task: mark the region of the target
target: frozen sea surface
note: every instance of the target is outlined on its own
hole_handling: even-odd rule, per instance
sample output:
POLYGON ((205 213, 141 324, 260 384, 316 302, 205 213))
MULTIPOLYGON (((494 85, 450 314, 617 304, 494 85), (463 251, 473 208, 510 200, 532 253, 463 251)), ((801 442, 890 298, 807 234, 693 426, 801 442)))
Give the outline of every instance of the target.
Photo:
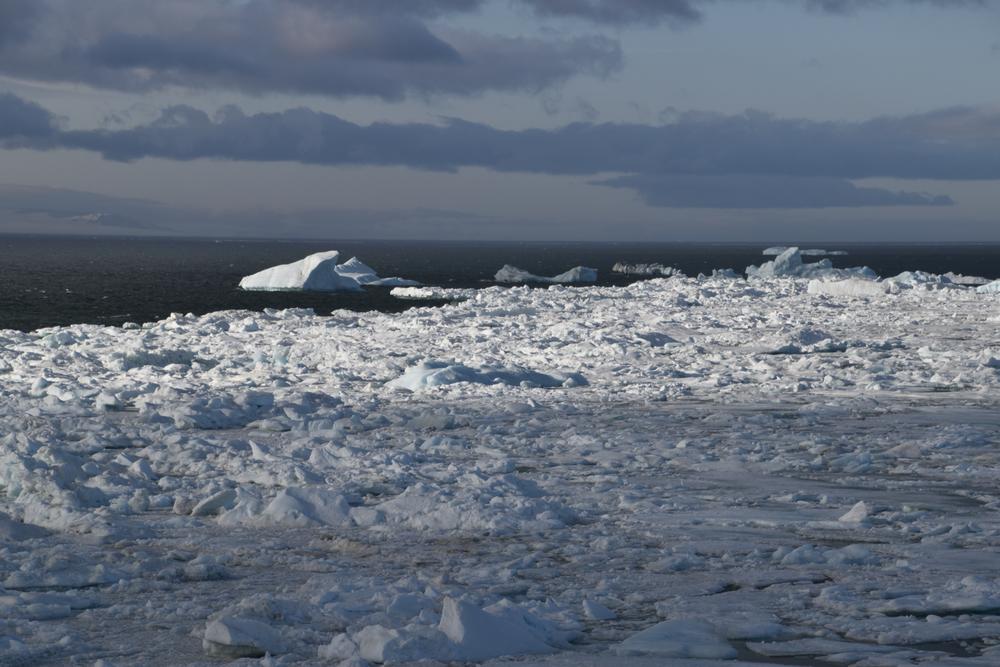
POLYGON ((1000 336, 1000 297, 967 289, 930 286, 865 297, 809 294, 805 280, 670 279, 618 287, 486 288, 452 305, 393 313, 337 311, 327 318, 303 310, 231 311, 167 319, 136 328, 79 325, 0 335, 0 665, 218 665, 405 664, 420 660, 545 666, 835 664, 862 666, 1000 664, 1000 336))

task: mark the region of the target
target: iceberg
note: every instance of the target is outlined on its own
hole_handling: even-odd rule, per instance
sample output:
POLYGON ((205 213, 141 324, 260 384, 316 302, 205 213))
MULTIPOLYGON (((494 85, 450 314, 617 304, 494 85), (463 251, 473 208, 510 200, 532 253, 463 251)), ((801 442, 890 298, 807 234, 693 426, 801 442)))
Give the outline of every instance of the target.
POLYGON ((340 291, 357 292, 362 290, 362 286, 384 286, 393 287, 416 286, 421 283, 400 278, 380 278, 374 270, 355 257, 342 264, 336 264, 341 254, 335 250, 312 254, 298 261, 287 264, 275 266, 243 278, 239 284, 241 289, 253 291, 276 291, 291 290, 336 292, 340 291))
POLYGON ((396 277, 381 278, 374 269, 367 265, 356 257, 353 257, 345 263, 337 265, 335 269, 339 275, 353 279, 362 286, 396 287, 414 287, 422 285, 417 281, 396 277))
POLYGON ((987 278, 979 276, 969 276, 952 272, 945 272, 942 276, 949 279, 953 284, 964 286, 978 286, 985 285, 991 282, 991 280, 987 278))
POLYGON ((746 270, 748 278, 768 279, 781 277, 835 279, 858 278, 875 280, 879 277, 873 270, 867 267, 857 267, 841 269, 833 267, 832 262, 828 259, 823 259, 817 262, 807 263, 802 262, 802 253, 797 247, 791 247, 775 257, 775 259, 764 263, 760 266, 749 266, 746 270))
POLYGON ((613 264, 612 272, 627 275, 654 275, 666 277, 675 276, 684 276, 683 272, 679 269, 659 263, 640 263, 632 264, 621 262, 613 264))
POLYGON ((494 280, 499 283, 533 283, 556 284, 589 283, 597 282, 597 270, 592 268, 578 266, 555 276, 549 277, 539 276, 508 264, 502 267, 495 275, 494 280))
POLYGON ((976 292, 982 294, 996 294, 1000 293, 1000 279, 980 286, 976 288, 976 292))
MULTIPOLYGON (((840 250, 812 249, 802 249, 799 251, 802 256, 817 256, 821 257, 828 256, 846 256, 849 252, 840 250)), ((776 256, 780 255, 788 250, 789 246, 773 246, 765 249, 761 254, 765 256, 776 256)))

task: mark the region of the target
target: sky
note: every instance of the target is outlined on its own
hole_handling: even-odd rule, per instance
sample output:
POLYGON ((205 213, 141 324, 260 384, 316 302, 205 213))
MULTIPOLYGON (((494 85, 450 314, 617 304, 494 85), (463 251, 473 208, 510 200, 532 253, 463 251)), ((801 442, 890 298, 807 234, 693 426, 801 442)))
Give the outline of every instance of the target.
POLYGON ((0 0, 0 233, 102 234, 288 238, 632 241, 1000 241, 1000 3, 989 0, 87 0, 0 0))

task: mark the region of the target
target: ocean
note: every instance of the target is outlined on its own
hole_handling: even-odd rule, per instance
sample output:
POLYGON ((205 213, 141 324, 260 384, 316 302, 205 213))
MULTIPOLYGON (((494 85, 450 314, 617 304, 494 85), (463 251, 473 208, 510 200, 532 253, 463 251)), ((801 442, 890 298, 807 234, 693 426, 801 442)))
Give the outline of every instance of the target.
MULTIPOLYGON (((337 309, 395 311, 428 304, 395 299, 386 288, 369 288, 362 294, 318 294, 286 292, 246 292, 237 288, 240 278, 273 265, 294 261, 314 252, 337 248, 345 260, 355 255, 385 276, 402 276, 430 285, 467 288, 491 286, 494 273, 506 263, 543 275, 554 275, 579 264, 599 269, 600 285, 624 285, 644 278, 611 273, 614 262, 657 262, 677 267, 692 276, 718 268, 742 269, 767 260, 760 252, 774 243, 743 244, 645 243, 478 243, 464 242, 212 240, 100 238, 72 238, 0 236, 0 329, 32 330, 45 327, 81 323, 113 325, 160 320, 173 312, 201 314, 218 310, 308 307, 323 315, 337 309)), ((915 269, 937 273, 952 272, 1000 279, 1000 244, 884 244, 802 243, 800 247, 845 250, 849 255, 832 257, 835 267, 867 265, 884 277, 915 269)))

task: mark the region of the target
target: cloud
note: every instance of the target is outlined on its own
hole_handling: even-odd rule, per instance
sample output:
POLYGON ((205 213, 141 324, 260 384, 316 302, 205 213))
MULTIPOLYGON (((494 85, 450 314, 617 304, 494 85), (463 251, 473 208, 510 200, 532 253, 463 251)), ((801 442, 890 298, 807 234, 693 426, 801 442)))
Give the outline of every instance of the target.
POLYGON ((648 205, 660 207, 734 209, 864 207, 907 206, 947 206, 955 204, 950 197, 866 187, 859 187, 844 178, 755 175, 632 175, 593 182, 598 185, 635 190, 648 205))
MULTIPOLYGON (((578 75, 603 77, 622 68, 623 56, 618 40, 599 35, 533 38, 449 29, 442 21, 507 0, 89 0, 0 0, 0 74, 33 81, 81 83, 100 88, 139 92, 168 88, 316 94, 334 97, 367 96, 396 101, 412 95, 472 95, 488 91, 539 91, 578 75)), ((543 18, 554 20, 574 19, 597 27, 646 26, 662 23, 689 24, 701 20, 704 7, 729 5, 736 0, 512 0, 543 18)), ((844 14, 871 7, 919 3, 947 7, 987 7, 985 0, 785 0, 785 4, 803 6, 832 14, 844 14)))
POLYGON ((891 6, 895 4, 924 5, 929 5, 941 8, 983 8, 988 6, 987 0, 805 0, 805 4, 811 8, 837 14, 847 14, 866 9, 891 6))
POLYGON ((603 184, 635 189, 654 205, 691 206, 703 201, 707 205, 714 190, 719 207, 758 207, 772 201, 796 206, 807 205, 780 191, 788 183, 814 206, 939 205, 950 203, 947 199, 912 193, 896 193, 853 186, 849 181, 870 178, 945 180, 1000 180, 1000 110, 959 107, 916 115, 878 118, 862 122, 825 122, 781 118, 755 111, 732 115, 677 111, 665 125, 575 123, 554 129, 499 130, 488 125, 449 119, 438 125, 421 123, 359 125, 330 114, 299 108, 277 113, 246 114, 236 107, 225 107, 213 116, 188 106, 169 107, 152 123, 121 129, 61 130, 44 108, 11 95, 0 96, 0 120, 9 119, 0 135, 0 146, 46 149, 58 148, 94 151, 111 160, 128 162, 145 158, 180 160, 211 159, 256 162, 282 161, 334 166, 401 166, 425 170, 454 171, 464 167, 483 167, 494 171, 588 176, 621 175, 603 184), (689 194, 678 191, 679 178, 693 178, 689 194))
POLYGON ((44 139, 53 136, 57 130, 54 117, 50 112, 39 105, 22 99, 10 93, 0 93, 0 142, 9 147, 15 147, 22 142, 31 142, 34 147, 44 147, 44 139))
POLYGON ((664 20, 671 20, 681 22, 693 22, 701 19, 702 15, 697 5, 707 3, 703 0, 628 0, 521 0, 542 17, 576 18, 588 20, 597 23, 617 25, 657 22, 664 20))
MULTIPOLYGON (((596 35, 547 39, 523 38, 430 27, 424 16, 473 8, 478 2, 451 0, 392 3, 402 11, 391 11, 387 2, 245 0, 241 2, 225 0, 96 0, 82 3, 75 0, 35 0, 35 19, 4 28, 8 36, 0 42, 0 73, 25 79, 82 83, 97 87, 138 92, 174 87, 316 94, 338 97, 361 95, 396 101, 410 95, 447 94, 470 95, 492 90, 534 92, 580 74, 604 76, 622 67, 622 53, 617 41, 596 35)), ((8 0, 0 0, 0 18, 19 9, 8 0)))

